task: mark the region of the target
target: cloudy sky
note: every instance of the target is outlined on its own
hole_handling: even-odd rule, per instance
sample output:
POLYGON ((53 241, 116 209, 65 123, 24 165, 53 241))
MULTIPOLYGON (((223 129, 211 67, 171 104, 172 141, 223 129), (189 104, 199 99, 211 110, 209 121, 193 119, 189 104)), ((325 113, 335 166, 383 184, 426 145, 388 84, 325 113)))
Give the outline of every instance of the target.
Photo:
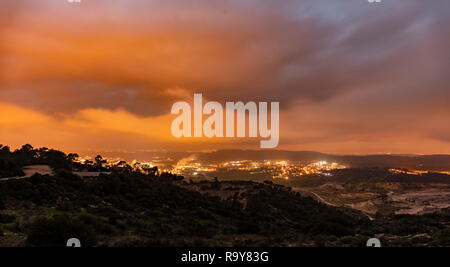
POLYGON ((259 140, 221 139, 174 139, 170 133, 170 125, 174 117, 170 112, 173 103, 180 100, 189 101, 195 92, 202 93, 206 99, 218 101, 280 101, 280 149, 317 151, 342 154, 398 153, 450 153, 450 0, 384 0, 379 4, 371 4, 364 0, 245 0, 198 1, 192 0, 84 0, 76 5, 63 0, 0 0, 0 143, 16 147, 25 143, 74 151, 89 149, 130 151, 160 149, 177 150, 207 150, 223 148, 259 148, 259 140))

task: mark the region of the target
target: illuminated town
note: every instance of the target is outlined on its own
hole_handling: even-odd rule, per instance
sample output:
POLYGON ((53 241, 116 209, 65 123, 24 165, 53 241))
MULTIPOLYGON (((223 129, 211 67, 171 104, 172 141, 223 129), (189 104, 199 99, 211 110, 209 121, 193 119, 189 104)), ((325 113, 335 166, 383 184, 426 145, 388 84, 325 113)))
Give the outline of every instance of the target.
MULTIPOLYGON (((169 158, 166 159, 156 158, 149 162, 139 162, 135 160, 128 164, 120 159, 105 159, 100 163, 102 167, 117 170, 125 170, 125 169, 147 173, 157 171, 161 173, 167 172, 183 176, 187 178, 210 179, 215 177, 232 173, 236 174, 277 179, 288 179, 291 177, 296 177, 306 175, 318 174, 326 176, 331 176, 331 170, 344 169, 348 167, 335 162, 320 161, 312 163, 306 164, 284 160, 273 160, 255 161, 249 160, 229 161, 216 164, 203 164, 194 158, 188 158, 180 160, 174 165, 173 160, 169 158)), ((76 161, 85 164, 98 164, 95 159, 88 157, 80 157, 76 161)))
MULTIPOLYGON (((402 174, 415 175, 417 176, 430 173, 430 171, 415 170, 399 169, 392 168, 388 170, 394 174, 402 174)), ((450 175, 450 172, 448 171, 434 171, 431 173, 436 173, 450 175)))
POLYGON ((288 179, 291 177, 313 174, 331 175, 330 171, 336 169, 344 169, 347 167, 336 163, 332 163, 325 161, 321 161, 309 164, 295 163, 283 160, 273 161, 272 160, 258 161, 243 160, 239 161, 229 161, 218 164, 204 165, 193 160, 182 164, 178 164, 173 168, 171 172, 177 174, 187 177, 192 178, 202 177, 207 178, 220 173, 242 172, 252 176, 258 175, 275 179, 288 179))

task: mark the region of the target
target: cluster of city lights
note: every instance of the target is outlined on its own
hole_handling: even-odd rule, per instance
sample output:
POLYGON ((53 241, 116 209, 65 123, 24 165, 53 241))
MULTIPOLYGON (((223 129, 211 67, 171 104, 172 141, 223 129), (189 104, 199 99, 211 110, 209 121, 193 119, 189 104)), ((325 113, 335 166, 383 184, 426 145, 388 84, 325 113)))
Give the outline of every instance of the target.
MULTIPOLYGON (((264 177, 271 177, 274 179, 288 179, 291 177, 296 177, 306 175, 318 174, 328 176, 332 175, 330 171, 338 169, 344 169, 348 167, 335 162, 320 161, 306 164, 284 160, 269 160, 257 161, 247 160, 229 161, 216 164, 203 164, 194 158, 188 158, 179 161, 177 164, 173 165, 163 159, 156 160, 159 162, 139 162, 135 160, 128 164, 120 159, 105 159, 101 166, 118 170, 129 169, 145 173, 152 172, 154 167, 157 166, 160 173, 167 172, 183 176, 189 178, 196 178, 208 177, 208 174, 215 172, 227 173, 233 171, 241 171, 246 172, 252 175, 264 175, 264 177)), ((85 164, 96 164, 95 159, 88 157, 80 157, 75 161, 85 164)))
MULTIPOLYGON (((416 176, 430 173, 432 172, 428 171, 414 170, 400 169, 396 169, 393 168, 389 169, 389 171, 394 174, 401 174, 416 175, 416 176)), ((448 171, 434 171, 431 173, 437 173, 442 174, 450 175, 450 172, 448 171)))
POLYGON ((343 169, 347 167, 345 166, 334 162, 330 163, 325 161, 321 161, 308 164, 295 163, 284 160, 273 161, 269 160, 261 161, 242 160, 240 161, 230 161, 217 164, 202 165, 201 163, 194 161, 186 161, 181 164, 177 164, 171 172, 177 174, 187 177, 195 177, 206 176, 210 172, 227 172, 236 170, 237 171, 245 171, 252 175, 263 174, 269 174, 269 176, 275 179, 288 179, 292 177, 315 174, 331 175, 329 171, 337 169, 343 169))

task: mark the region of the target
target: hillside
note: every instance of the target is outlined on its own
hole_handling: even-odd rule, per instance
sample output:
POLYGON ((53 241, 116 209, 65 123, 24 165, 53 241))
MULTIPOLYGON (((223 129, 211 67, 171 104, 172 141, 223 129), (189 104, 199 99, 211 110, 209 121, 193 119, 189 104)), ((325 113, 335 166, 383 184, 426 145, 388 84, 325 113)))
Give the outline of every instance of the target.
MULTIPOLYGON (((120 161, 117 166, 105 166, 101 156, 96 157, 96 162, 82 163, 75 160, 78 155, 45 148, 35 149, 28 144, 13 152, 4 146, 0 147, 1 176, 23 175, 22 167, 33 164, 50 166, 52 171, 45 175, 24 176, 19 179, 0 179, 0 246, 64 246, 68 238, 78 237, 84 246, 364 246, 368 238, 379 237, 386 246, 450 246, 450 209, 444 209, 437 213, 418 215, 375 214, 372 222, 366 214, 353 209, 325 205, 310 197, 305 196, 288 186, 302 187, 303 180, 293 180, 294 184, 279 185, 269 181, 262 182, 217 180, 209 181, 186 181, 183 177, 161 172, 156 168, 137 171, 127 164, 120 161), (95 172, 106 170, 109 174, 83 178, 71 172, 84 169, 95 172)), ((368 170, 339 170, 335 177, 351 189, 360 180, 387 174, 382 169, 368 170)), ((447 180, 447 176, 442 176, 435 181, 447 180)), ((402 175, 393 178, 405 179, 402 175)))
POLYGON ((326 206, 308 197, 303 197, 286 187, 269 183, 239 182, 210 182, 186 183, 179 177, 166 174, 157 176, 134 173, 118 173, 83 179, 66 171, 58 171, 55 176, 42 176, 37 174, 28 179, 5 181, 0 182, 0 246, 64 246, 67 239, 74 236, 79 238, 85 246, 321 246, 362 246, 368 238, 375 235, 383 236, 390 245, 410 245, 416 235, 429 236, 421 241, 433 245, 449 245, 449 213, 421 216, 397 216, 370 221, 361 213, 352 210, 326 206))

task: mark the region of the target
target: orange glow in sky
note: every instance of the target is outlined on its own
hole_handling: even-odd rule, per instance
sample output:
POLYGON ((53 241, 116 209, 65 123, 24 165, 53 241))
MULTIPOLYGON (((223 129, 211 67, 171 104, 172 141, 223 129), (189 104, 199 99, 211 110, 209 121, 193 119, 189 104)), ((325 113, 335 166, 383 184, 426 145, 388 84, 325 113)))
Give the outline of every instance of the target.
POLYGON ((74 5, 64 1, 2 0, 0 4, 0 143, 16 147, 26 143, 72 151, 88 149, 136 151, 150 149, 167 149, 176 151, 233 148, 259 149, 259 140, 245 139, 174 139, 169 128, 175 116, 170 114, 172 104, 178 101, 192 101, 193 93, 202 93, 207 101, 275 101, 280 102, 280 149, 316 151, 341 154, 399 153, 431 154, 435 153, 450 154, 450 80, 449 76, 450 30, 441 26, 450 24, 448 1, 410 1, 400 4, 387 1, 377 9, 370 9, 365 1, 350 0, 338 5, 333 1, 259 1, 131 1, 109 0, 87 1, 74 5), (327 5, 333 3, 333 13, 327 5))

